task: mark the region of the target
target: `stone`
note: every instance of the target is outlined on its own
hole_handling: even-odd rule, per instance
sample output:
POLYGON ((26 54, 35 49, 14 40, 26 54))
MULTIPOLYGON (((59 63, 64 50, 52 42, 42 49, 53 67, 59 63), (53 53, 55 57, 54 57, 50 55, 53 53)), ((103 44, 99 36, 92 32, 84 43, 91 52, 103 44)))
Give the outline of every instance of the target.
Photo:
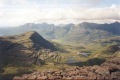
POLYGON ((30 80, 34 80, 38 77, 35 75, 31 75, 31 76, 27 78, 30 80))
POLYGON ((110 74, 110 72, 104 68, 99 68, 95 70, 96 73, 102 75, 104 75, 105 76, 110 74))
POLYGON ((42 80, 47 79, 47 76, 41 76, 37 77, 37 80, 42 80))
POLYGON ((111 78, 114 79, 120 79, 120 72, 114 72, 111 74, 111 78))

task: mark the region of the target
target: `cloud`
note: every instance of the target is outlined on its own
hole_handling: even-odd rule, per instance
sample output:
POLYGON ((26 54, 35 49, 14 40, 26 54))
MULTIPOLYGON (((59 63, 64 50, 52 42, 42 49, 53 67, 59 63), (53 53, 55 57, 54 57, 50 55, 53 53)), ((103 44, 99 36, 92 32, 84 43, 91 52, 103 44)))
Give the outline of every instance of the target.
MULTIPOLYGON (((26 23, 35 22, 33 23, 38 23, 45 22, 57 24, 64 23, 77 23, 85 21, 98 22, 108 22, 117 21, 115 20, 120 21, 120 6, 118 6, 115 4, 110 5, 112 6, 99 8, 91 7, 83 7, 79 6, 71 7, 56 7, 56 5, 54 5, 51 7, 44 5, 39 5, 38 3, 34 2, 35 0, 4 0, 0 0, 0 26, 15 26, 20 25, 26 23), (9 3, 9 1, 13 1, 11 2, 9 3), (8 5, 5 4, 10 4, 8 5), (12 6, 8 6, 10 5, 11 5, 12 6), (32 2, 29 2, 30 1, 32 2)), ((92 4, 94 2, 99 2, 99 0, 90 0, 92 4)), ((51 1, 56 1, 57 4, 59 0, 53 0, 51 1)), ((75 0, 76 2, 82 0, 75 0)), ((72 1, 74 0, 70 0, 72 1)))
POLYGON ((102 1, 103 0, 84 0, 91 3, 98 3, 102 1))

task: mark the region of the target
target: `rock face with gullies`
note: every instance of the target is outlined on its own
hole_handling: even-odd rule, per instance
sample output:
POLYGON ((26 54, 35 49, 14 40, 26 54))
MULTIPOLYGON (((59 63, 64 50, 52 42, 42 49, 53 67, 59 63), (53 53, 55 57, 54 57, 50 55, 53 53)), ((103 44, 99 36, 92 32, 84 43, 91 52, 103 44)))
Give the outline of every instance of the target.
POLYGON ((111 57, 113 58, 108 58, 102 65, 98 66, 92 66, 76 67, 69 67, 64 70, 59 71, 55 70, 40 71, 42 72, 38 71, 34 72, 30 74, 25 74, 21 76, 23 77, 17 76, 16 76, 12 79, 15 80, 32 80, 30 79, 35 80, 45 80, 49 79, 54 80, 68 79, 75 80, 75 79, 79 80, 77 79, 82 80, 120 80, 120 57, 111 57))
POLYGON ((11 36, 0 37, 0 57, 5 57, 2 59, 0 58, 1 63, 2 62, 5 61, 5 64, 9 64, 9 63, 14 65, 19 64, 17 65, 24 64, 34 64, 32 63, 40 65, 44 63, 44 62, 39 56, 41 55, 37 53, 40 52, 41 49, 46 49, 55 50, 55 48, 50 42, 46 40, 36 32, 34 31, 29 31, 31 32, 27 32, 19 35, 11 36), (6 60, 3 60, 4 59, 6 60))

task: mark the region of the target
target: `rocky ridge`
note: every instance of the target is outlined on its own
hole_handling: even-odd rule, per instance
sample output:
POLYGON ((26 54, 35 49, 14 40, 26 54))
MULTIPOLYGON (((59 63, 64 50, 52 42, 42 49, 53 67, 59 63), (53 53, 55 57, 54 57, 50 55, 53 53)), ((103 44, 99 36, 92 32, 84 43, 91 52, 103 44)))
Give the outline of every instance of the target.
POLYGON ((113 58, 108 58, 102 65, 98 66, 97 65, 93 66, 76 67, 69 67, 64 70, 59 71, 55 70, 57 71, 53 70, 55 71, 51 70, 53 71, 49 70, 45 71, 37 71, 30 74, 25 74, 20 77, 21 76, 16 76, 12 79, 15 80, 44 80, 42 79, 46 80, 51 79, 51 80, 64 79, 69 79, 74 80, 72 79, 76 80, 74 79, 85 80, 120 80, 120 57, 111 57, 113 58))

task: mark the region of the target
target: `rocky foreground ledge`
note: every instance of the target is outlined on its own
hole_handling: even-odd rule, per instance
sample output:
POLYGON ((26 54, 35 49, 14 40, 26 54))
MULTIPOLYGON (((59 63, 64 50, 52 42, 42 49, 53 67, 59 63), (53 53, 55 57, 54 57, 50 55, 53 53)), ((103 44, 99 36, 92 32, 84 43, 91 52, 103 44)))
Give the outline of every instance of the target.
POLYGON ((97 66, 96 65, 94 66, 77 67, 69 67, 65 70, 57 71, 53 71, 49 70, 47 71, 37 72, 37 71, 30 74, 25 74, 20 77, 18 76, 16 76, 12 79, 15 80, 44 80, 42 79, 46 80, 50 79, 54 80, 58 79, 56 80, 60 79, 59 80, 63 79, 67 79, 76 80, 74 79, 81 80, 120 80, 120 59, 118 56, 117 58, 113 57, 115 58, 110 58, 106 60, 107 61, 102 64, 103 65, 97 66))

